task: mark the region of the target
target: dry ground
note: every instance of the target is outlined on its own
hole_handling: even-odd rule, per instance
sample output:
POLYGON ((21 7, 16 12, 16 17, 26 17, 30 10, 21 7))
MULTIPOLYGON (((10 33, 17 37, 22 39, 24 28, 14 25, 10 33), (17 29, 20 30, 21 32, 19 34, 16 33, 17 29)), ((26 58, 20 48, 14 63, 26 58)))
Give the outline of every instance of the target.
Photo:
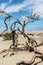
MULTIPOLYGON (((23 61, 23 60, 27 62, 29 62, 32 58, 34 54, 34 52, 29 52, 29 51, 20 51, 15 53, 16 54, 10 57, 9 55, 6 57, 5 58, 2 58, 2 56, 4 53, 3 54, 0 54, 0 65, 16 65, 16 63, 20 62, 20 61, 23 61)), ((37 41, 38 44, 40 44, 41 42, 43 42, 43 31, 26 32, 26 33, 32 33, 34 36, 29 35, 29 37, 31 37, 37 41)), ((0 37, 0 52, 5 49, 8 49, 12 42, 12 40, 9 40, 9 41, 3 41, 3 38, 2 37, 0 37)), ((21 44, 25 44, 25 39, 23 38, 23 36, 19 35, 18 41, 19 40, 19 43, 21 43, 21 44)), ((37 47, 38 50, 43 53, 43 46, 37 47)), ((35 63, 41 60, 41 59, 37 59, 35 60, 35 63)), ((40 63, 38 65, 43 65, 43 62, 42 63, 40 63)), ((9 53, 10 54, 10 53, 9 53)), ((33 65, 34 65, 34 64, 33 65)))

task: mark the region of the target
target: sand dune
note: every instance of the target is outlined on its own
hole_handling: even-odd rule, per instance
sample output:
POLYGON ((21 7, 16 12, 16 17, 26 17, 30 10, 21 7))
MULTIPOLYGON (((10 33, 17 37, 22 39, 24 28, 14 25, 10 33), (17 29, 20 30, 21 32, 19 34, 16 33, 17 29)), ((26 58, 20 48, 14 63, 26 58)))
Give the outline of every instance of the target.
MULTIPOLYGON (((9 56, 10 54, 9 52, 9 55, 5 57, 6 58, 2 58, 2 57, 4 54, 5 53, 1 54, 0 55, 0 65, 17 65, 15 64, 21 61, 24 61, 29 62, 32 58, 34 54, 34 52, 24 51, 18 51, 20 52, 15 52, 13 56, 9 57, 11 56, 9 56)), ((38 44, 39 44, 43 42, 43 31, 36 31, 32 32, 26 32, 26 34, 29 33, 30 35, 30 33, 34 35, 35 36, 29 35, 28 36, 36 40, 38 44)), ((3 37, 1 35, 0 40, 0 52, 5 49, 8 49, 11 44, 12 44, 12 40, 3 41, 3 37)), ((25 44, 25 40, 23 36, 21 35, 20 34, 18 40, 20 41, 17 43, 24 44, 25 44)), ((38 50, 43 53, 43 46, 39 46, 41 47, 37 47, 37 51, 38 50)), ((40 60, 39 58, 35 60, 35 63, 41 60, 41 58, 40 60)), ((43 65, 43 61, 42 63, 37 64, 39 65, 43 65)), ((33 63, 33 65, 34 65, 34 64, 33 63)))

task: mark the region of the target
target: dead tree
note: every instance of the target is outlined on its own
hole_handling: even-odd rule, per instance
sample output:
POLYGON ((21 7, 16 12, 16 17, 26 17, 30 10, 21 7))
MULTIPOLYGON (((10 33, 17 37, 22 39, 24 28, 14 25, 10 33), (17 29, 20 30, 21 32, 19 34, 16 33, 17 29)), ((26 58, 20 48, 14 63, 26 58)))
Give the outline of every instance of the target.
MULTIPOLYGON (((5 51, 9 51, 8 52, 6 55, 3 56, 9 55, 8 54, 10 50, 11 52, 11 49, 13 53, 15 50, 19 50, 20 49, 21 51, 20 47, 19 49, 18 46, 19 45, 21 44, 17 44, 18 43, 17 39, 18 35, 17 33, 16 35, 16 31, 19 31, 24 37, 25 38, 29 39, 28 40, 28 43, 27 42, 25 47, 25 45, 24 44, 24 49, 27 49, 31 51, 34 51, 34 48, 31 46, 28 45, 30 44, 27 44, 30 43, 31 43, 31 45, 34 43, 35 42, 37 46, 37 42, 34 40, 30 38, 29 38, 27 34, 25 34, 25 26, 31 21, 27 22, 26 21, 25 19, 23 23, 23 25, 20 20, 15 17, 12 16, 4 12, 7 16, 6 18, 5 16, 4 24, 5 22, 6 30, 4 32, 8 30, 8 26, 6 21, 9 19, 9 21, 11 17, 15 18, 17 20, 15 21, 11 24, 10 30, 11 28, 12 38, 13 42, 9 48, 10 49, 8 49, 4 51, 4 49, 1 53, 5 52, 5 51), (19 25, 23 28, 22 29, 21 31, 20 28, 17 28, 16 30, 16 24, 21 24, 19 25), (14 29, 13 27, 14 24, 14 29), (17 43, 15 42, 17 41, 17 43)), ((37 20, 38 17, 34 16, 37 14, 33 14, 35 15, 27 16, 25 17, 29 19, 29 17, 32 21, 30 22, 37 20), (33 18, 32 19, 32 17, 33 17, 33 18)))
MULTIPOLYGON (((9 49, 4 50, 0 52, 0 54, 4 53, 5 51, 6 54, 2 56, 4 57, 8 55, 10 51, 11 52, 12 52, 10 55, 10 56, 15 54, 13 53, 18 50, 18 51, 21 50, 19 51, 24 50, 28 49, 26 50, 30 51, 33 51, 35 54, 32 59, 32 60, 28 62, 22 61, 16 64, 18 65, 22 65, 20 64, 25 65, 32 65, 35 61, 36 58, 40 58, 43 62, 43 54, 38 51, 37 52, 36 46, 38 46, 36 41, 30 38, 29 38, 27 34, 25 34, 25 27, 28 23, 33 22, 37 20, 39 20, 39 15, 35 14, 37 13, 33 14, 33 12, 30 16, 21 16, 24 18, 23 23, 23 25, 20 21, 20 20, 15 17, 12 16, 3 11, 0 13, 4 14, 3 13, 8 16, 5 17, 4 23, 6 27, 5 31, 4 32, 8 30, 8 26, 6 21, 9 19, 9 21, 11 17, 15 18, 16 20, 17 21, 13 22, 10 29, 11 29, 12 37, 13 42, 9 48, 9 49), (19 42, 17 40, 18 34, 15 32, 18 31, 25 37, 23 38, 27 38, 28 40, 28 44, 26 41, 26 47, 24 44, 24 49, 18 48, 18 45, 22 45, 20 44, 16 44, 19 42), (19 25, 23 28, 22 29, 21 31, 20 28, 17 28, 16 30, 16 24, 21 24, 19 25), (28 20, 28 22, 26 22, 26 17, 28 20), (36 45, 35 47, 33 43, 34 43, 34 41, 36 45), (14 24, 14 29, 12 28, 13 26, 14 24), (31 47, 30 45, 31 42, 31 47), (16 41, 17 41, 17 42, 16 43, 16 41)), ((21 12, 20 10, 20 14, 22 15, 21 12)))

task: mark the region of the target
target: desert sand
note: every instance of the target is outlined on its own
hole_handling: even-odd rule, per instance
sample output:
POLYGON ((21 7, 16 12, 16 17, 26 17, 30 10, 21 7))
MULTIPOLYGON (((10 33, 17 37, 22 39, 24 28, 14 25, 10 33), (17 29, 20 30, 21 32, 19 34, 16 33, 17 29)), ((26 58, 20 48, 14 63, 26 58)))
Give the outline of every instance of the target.
MULTIPOLYGON (((9 52, 9 55, 4 58, 2 57, 4 54, 5 53, 0 54, 0 65, 15 65, 19 62, 24 61, 29 62, 32 58, 34 56, 34 52, 24 51, 20 51, 18 52, 14 52, 14 55, 13 56, 9 56, 10 54, 9 52)), ((43 31, 34 31, 32 32, 26 32, 27 35, 27 33, 31 33, 35 36, 29 35, 29 37, 31 37, 36 40, 38 44, 42 43, 43 41, 43 31)), ((5 49, 8 49, 11 44, 12 44, 12 40, 3 41, 3 37, 1 35, 0 37, 0 52, 5 49)), ((25 44, 25 40, 23 36, 21 35, 20 34, 18 39, 20 44, 25 44)), ((43 45, 38 47, 37 46, 37 50, 39 50, 42 54, 43 52, 43 45)), ((35 61, 35 63, 41 61, 41 59, 37 58, 35 61)), ((43 65, 43 62, 40 63, 36 65, 43 65)), ((34 65, 34 64, 33 63, 33 65, 34 65)))

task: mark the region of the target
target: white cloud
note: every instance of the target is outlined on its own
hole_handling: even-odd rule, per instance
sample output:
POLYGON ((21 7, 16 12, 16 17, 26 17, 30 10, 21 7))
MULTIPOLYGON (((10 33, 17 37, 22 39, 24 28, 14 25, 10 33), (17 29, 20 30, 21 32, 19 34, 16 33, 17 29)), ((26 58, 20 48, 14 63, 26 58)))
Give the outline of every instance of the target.
POLYGON ((43 4, 40 5, 40 3, 38 6, 34 6, 33 8, 34 12, 39 12, 41 18, 42 16, 43 18, 43 4))
POLYGON ((0 10, 4 10, 5 6, 6 8, 6 3, 1 3, 0 6, 0 10))
POLYGON ((11 0, 8 1, 10 2, 6 3, 1 3, 0 6, 0 10, 4 10, 7 6, 8 5, 13 1, 11 0))
POLYGON ((13 12, 17 12, 21 9, 22 9, 28 5, 29 3, 30 2, 26 2, 29 0, 26 1, 26 0, 21 4, 12 5, 8 7, 7 7, 5 11, 8 13, 13 12))
POLYGON ((21 9, 28 11, 26 10, 30 10, 33 9, 35 13, 36 12, 40 12, 42 18, 43 16, 43 0, 24 0, 23 3, 19 4, 10 5, 7 7, 6 8, 7 4, 9 4, 13 1, 11 0, 9 0, 9 3, 4 3, 1 4, 1 7, 4 11, 4 8, 6 12, 9 13, 14 12, 18 12, 19 10, 23 10, 21 9))

